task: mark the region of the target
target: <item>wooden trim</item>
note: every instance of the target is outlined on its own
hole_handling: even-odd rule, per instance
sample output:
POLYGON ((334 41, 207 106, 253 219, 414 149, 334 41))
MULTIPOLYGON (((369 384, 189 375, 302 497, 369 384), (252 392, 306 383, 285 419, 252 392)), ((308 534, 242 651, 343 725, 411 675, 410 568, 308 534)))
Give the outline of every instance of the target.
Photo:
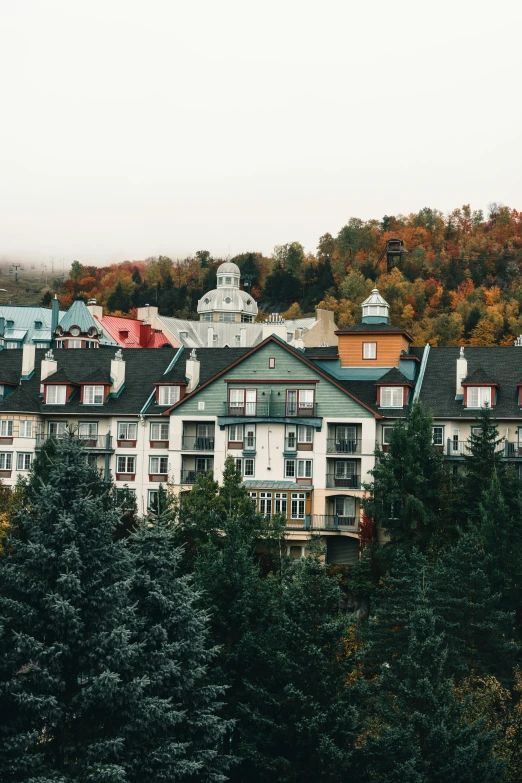
POLYGON ((257 379, 252 380, 250 379, 224 379, 224 383, 251 384, 298 384, 307 385, 316 384, 320 383, 320 380, 308 380, 282 379, 283 380, 257 379))
POLYGON ((307 358, 298 354, 297 349, 293 349, 285 343, 273 335, 269 335, 266 339, 256 346, 255 346, 247 353, 188 394, 181 399, 174 405, 162 412, 162 416, 168 416, 174 409, 212 383, 243 361, 251 356, 256 352, 269 343, 273 342, 280 347, 296 358, 312 370, 359 404, 362 407, 369 411, 375 419, 383 419, 383 415, 361 400, 354 394, 346 389, 335 379, 310 362, 307 358))
MULTIPOLYGON (((477 382, 462 382, 461 384, 463 388, 468 387, 478 387, 485 388, 487 387, 492 388, 500 386, 497 382, 486 382, 488 383, 482 382, 483 383, 477 382)), ((518 387, 521 384, 517 384, 518 387)))
POLYGON ((384 335, 388 335, 392 334, 397 335, 401 334, 405 335, 407 339, 412 343, 413 339, 407 331, 403 330, 395 330, 391 331, 387 330, 362 330, 352 331, 348 330, 344 331, 342 330, 338 330, 333 333, 337 336, 364 335, 374 335, 379 334, 384 335))
POLYGON ((381 382, 377 381, 373 384, 378 387, 387 387, 391 388, 400 387, 408 387, 413 388, 413 384, 409 381, 401 382, 381 382))

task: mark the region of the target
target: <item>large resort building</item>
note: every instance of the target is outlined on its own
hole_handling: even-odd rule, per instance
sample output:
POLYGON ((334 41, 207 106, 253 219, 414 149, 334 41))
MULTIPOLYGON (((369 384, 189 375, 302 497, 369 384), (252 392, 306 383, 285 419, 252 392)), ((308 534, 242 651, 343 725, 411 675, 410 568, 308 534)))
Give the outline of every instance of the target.
MULTIPOLYGON (((362 306, 362 323, 335 331, 336 344, 304 345, 302 339, 286 340, 277 330, 259 334, 257 341, 217 347, 213 338, 201 346, 175 346, 158 338, 161 347, 150 347, 155 326, 133 332, 134 338, 144 343, 141 350, 130 347, 119 348, 112 329, 112 346, 95 311, 84 321, 80 306, 61 316, 52 350, 32 337, 21 349, 0 351, 0 479, 10 487, 29 470, 35 456, 48 438, 59 438, 70 428, 83 440, 87 460, 115 481, 116 487, 135 496, 139 513, 146 513, 163 484, 175 492, 189 491, 201 473, 212 472, 220 481, 227 456, 234 459, 256 509, 265 516, 281 512, 286 518, 290 552, 301 557, 312 534, 321 535, 329 562, 349 564, 357 560, 359 526, 364 484, 370 481, 376 444, 386 450, 394 420, 405 415, 408 404, 419 398, 434 418, 433 443, 456 469, 463 459, 471 430, 482 406, 489 403, 503 439, 502 449, 505 459, 522 463, 522 347, 411 347, 412 339, 406 330, 389 323, 389 306, 375 288, 362 306), (60 342, 78 341, 62 347, 97 347, 97 351, 60 350, 60 342)), ((237 280, 225 264, 221 294, 199 316, 222 313, 228 289, 241 293, 227 278, 237 280)), ((263 325, 242 321, 201 320, 203 328, 257 328, 263 325)), ((243 306, 254 308, 243 296, 235 299, 233 314, 244 318, 243 306)))

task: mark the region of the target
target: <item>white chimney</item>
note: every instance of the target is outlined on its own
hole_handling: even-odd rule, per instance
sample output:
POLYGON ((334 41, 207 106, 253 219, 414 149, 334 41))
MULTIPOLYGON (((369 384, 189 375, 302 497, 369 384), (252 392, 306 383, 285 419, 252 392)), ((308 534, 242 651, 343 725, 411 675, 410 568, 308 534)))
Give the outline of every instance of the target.
POLYGON ((240 328, 240 346, 243 347, 247 347, 247 336, 246 331, 247 331, 245 327, 240 328))
POLYGON ((187 392, 188 393, 192 392, 199 384, 200 372, 200 363, 197 357, 195 348, 191 350, 190 357, 186 362, 186 377, 188 381, 187 392))
POLYGON ((146 320, 150 324, 153 329, 159 329, 161 332, 162 324, 157 324, 158 312, 158 307, 147 304, 142 307, 139 307, 137 311, 137 320, 146 320))
POLYGON ((45 353, 45 358, 41 362, 41 378, 40 393, 44 393, 42 382, 56 372, 57 368, 57 362, 55 358, 51 349, 45 353))
POLYGON ((116 351, 115 358, 111 360, 110 377, 112 382, 111 391, 112 394, 117 394, 122 388, 125 382, 125 363, 121 349, 116 351))
POLYGON ((103 307, 97 304, 96 299, 89 299, 86 306, 91 315, 99 320, 101 320, 103 316, 103 307))
POLYGON ((212 326, 207 327, 207 346, 209 347, 213 347, 213 344, 214 330, 212 326))
POLYGON ((461 347, 459 357, 456 362, 456 398, 464 398, 464 390, 462 386, 462 381, 466 378, 468 373, 467 364, 467 360, 464 355, 464 347, 461 347))
POLYGON ((23 344, 22 367, 22 380, 28 380, 32 375, 34 371, 35 367, 35 344, 23 344))

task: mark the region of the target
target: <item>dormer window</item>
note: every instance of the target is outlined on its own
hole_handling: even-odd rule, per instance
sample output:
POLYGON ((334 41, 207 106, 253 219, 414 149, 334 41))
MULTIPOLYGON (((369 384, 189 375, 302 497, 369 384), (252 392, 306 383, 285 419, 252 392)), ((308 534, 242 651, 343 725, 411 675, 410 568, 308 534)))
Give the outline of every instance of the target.
POLYGON ((104 401, 104 385, 85 385, 83 391, 83 404, 102 405, 104 401))
POLYGON ((160 405, 172 405, 178 402, 180 398, 180 387, 178 386, 160 385, 159 390, 158 401, 160 405))
POLYGON ((35 329, 38 330, 42 329, 42 322, 37 320, 36 322, 35 320, 35 329))
POLYGON ((404 403, 404 392, 403 387, 382 387, 380 393, 380 406, 386 408, 402 408, 404 403))
POLYGON ((377 342, 363 342, 363 351, 362 358, 368 360, 375 360, 377 357, 377 342))
POLYGON ((466 407, 471 408, 481 408, 487 405, 491 406, 491 392, 492 390, 490 386, 484 387, 471 386, 467 388, 467 402, 466 407))
POLYGON ((45 402, 48 404, 62 404, 62 405, 66 403, 66 395, 67 387, 64 385, 46 385, 46 395, 45 402))

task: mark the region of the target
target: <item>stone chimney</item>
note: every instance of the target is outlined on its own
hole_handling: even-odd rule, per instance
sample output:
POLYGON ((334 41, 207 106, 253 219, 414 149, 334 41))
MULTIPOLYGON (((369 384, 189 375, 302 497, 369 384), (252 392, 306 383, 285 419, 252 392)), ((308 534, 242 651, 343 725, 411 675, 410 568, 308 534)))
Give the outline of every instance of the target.
POLYGON ((22 380, 28 380, 32 375, 35 369, 35 345, 29 343, 23 345, 22 362, 22 380))
POLYGON ((188 385, 186 391, 188 393, 192 392, 199 385, 200 373, 200 363, 197 357, 195 348, 191 350, 190 357, 186 362, 186 377, 188 381, 188 385))
POLYGON ((464 390, 462 386, 462 381, 466 378, 468 373, 467 364, 467 360, 464 355, 464 347, 461 347, 459 356, 456 362, 456 399, 463 399, 464 395, 464 390))
POLYGON ((125 363, 121 349, 118 349, 113 360, 111 360, 110 376, 112 383, 110 393, 115 395, 119 393, 123 387, 125 382, 125 363))
POLYGON ((53 355, 52 348, 46 352, 45 357, 41 363, 41 377, 40 394, 44 391, 42 383, 49 377, 56 372, 57 368, 57 362, 53 355))
POLYGON ((98 305, 96 299, 89 299, 86 306, 91 315, 96 319, 101 320, 103 316, 103 307, 100 305, 98 305))

